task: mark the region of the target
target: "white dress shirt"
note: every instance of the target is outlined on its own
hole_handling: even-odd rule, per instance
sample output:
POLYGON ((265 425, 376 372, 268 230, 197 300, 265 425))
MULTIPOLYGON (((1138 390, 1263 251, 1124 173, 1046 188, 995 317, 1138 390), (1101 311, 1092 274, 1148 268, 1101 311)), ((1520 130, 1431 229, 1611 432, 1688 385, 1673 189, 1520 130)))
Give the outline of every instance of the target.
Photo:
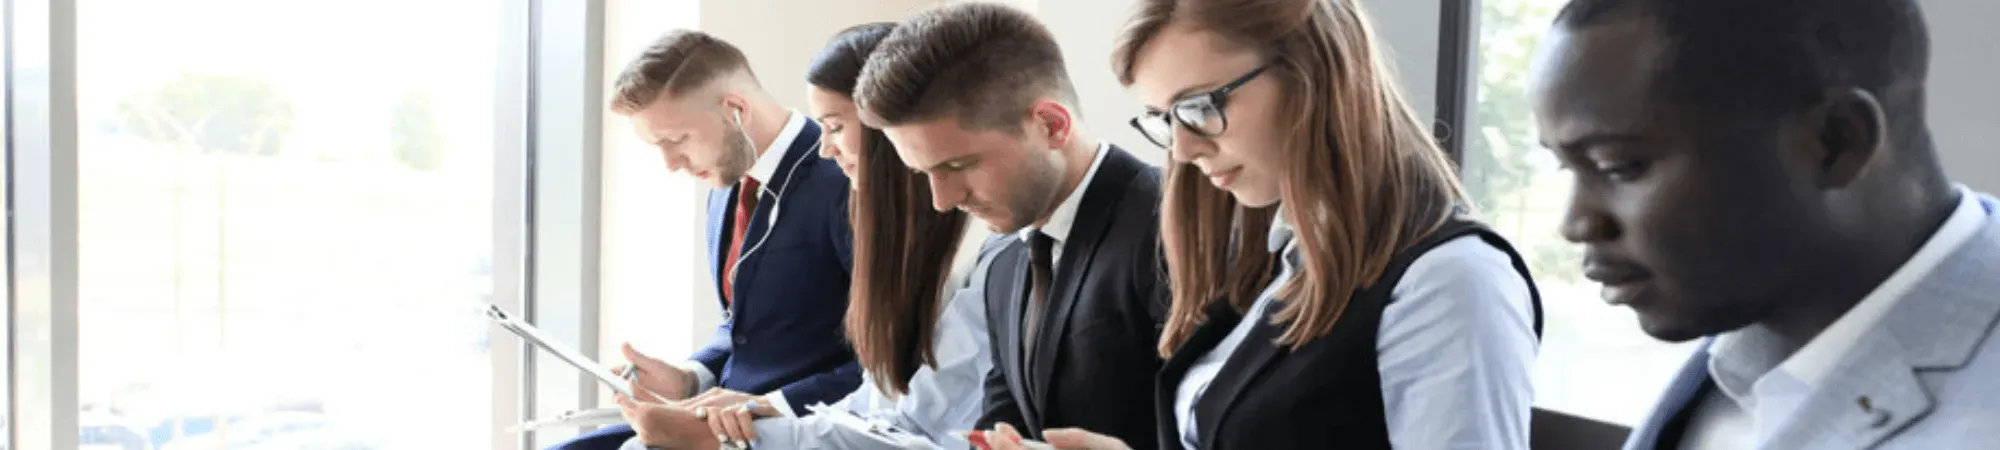
MULTIPOLYGON (((1533 392, 1530 372, 1539 344, 1533 328, 1533 308, 1527 282, 1513 267, 1511 257, 1476 236, 1465 236, 1446 241, 1415 259, 1390 294, 1395 301, 1385 308, 1376 336, 1377 360, 1390 443, 1397 449, 1526 449, 1533 392)), ((1301 263, 1292 228, 1279 213, 1268 244, 1272 251, 1283 251, 1281 274, 1260 296, 1249 315, 1219 345, 1194 363, 1177 388, 1174 408, 1184 448, 1195 449, 1198 438, 1193 413, 1201 395, 1231 355, 1243 345, 1273 345, 1261 342, 1244 343, 1243 337, 1256 320, 1264 320, 1260 309, 1278 306, 1273 296, 1301 263)))
POLYGON ((1801 347, 1790 354, 1769 329, 1756 325, 1718 335, 1710 346, 1709 373, 1717 388, 1701 399, 1689 421, 1681 449, 1731 449, 1760 447, 1768 432, 1779 428, 1827 375, 1835 363, 1849 351, 1865 332, 1873 328, 1880 319, 1908 294, 1913 287, 1980 230, 1986 217, 1978 201, 1979 195, 1962 185, 1955 188, 1961 199, 1945 221, 1907 261, 1833 323, 1801 347))
POLYGON ((1113 151, 1108 143, 1101 143, 1094 155, 1093 160, 1085 175, 1051 213, 1050 217, 1039 227, 1029 226, 1016 233, 1023 242, 1032 242, 1032 237, 1039 231, 1050 236, 1054 244, 1051 251, 1052 274, 1059 267, 1067 237, 1074 223, 1077 212, 1084 194, 1109 151, 1113 151))
MULTIPOLYGON (((787 151, 799 136, 807 122, 807 117, 793 110, 781 131, 756 159, 746 176, 757 181, 763 186, 768 186, 770 181, 776 176, 787 151)), ((716 376, 700 362, 691 360, 673 364, 693 375, 695 379, 692 394, 700 393, 717 386, 716 376)), ((782 400, 782 390, 774 390, 770 394, 782 400)))

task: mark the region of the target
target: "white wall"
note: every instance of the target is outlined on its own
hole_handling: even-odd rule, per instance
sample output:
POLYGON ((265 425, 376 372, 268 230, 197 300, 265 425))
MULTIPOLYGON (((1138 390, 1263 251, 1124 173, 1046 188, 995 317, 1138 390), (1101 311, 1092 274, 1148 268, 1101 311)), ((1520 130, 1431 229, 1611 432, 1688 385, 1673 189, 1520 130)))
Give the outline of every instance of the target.
POLYGON ((699 28, 737 45, 749 57, 753 69, 765 86, 781 101, 803 111, 805 107, 805 67, 834 34, 853 25, 879 21, 896 21, 916 12, 939 4, 939 0, 701 0, 699 28))
MULTIPOLYGON (((1117 35, 1132 12, 1135 2, 1131 0, 1047 0, 1031 7, 1057 38, 1065 57, 1068 72, 1077 89, 1086 124, 1098 139, 1111 141, 1150 164, 1161 165, 1166 161, 1166 154, 1127 125, 1129 119, 1143 112, 1143 107, 1118 82, 1111 68, 1110 58, 1117 35)), ((1036 3, 1029 0, 1013 2, 1019 4, 1036 3)))
POLYGON ((2000 192, 2000 49, 2000 28, 1993 27, 1991 20, 2000 17, 2000 3, 1992 0, 1920 0, 1931 29, 1933 47, 1929 89, 1928 119, 1947 170, 1955 179, 1981 191, 1992 193, 2000 192))

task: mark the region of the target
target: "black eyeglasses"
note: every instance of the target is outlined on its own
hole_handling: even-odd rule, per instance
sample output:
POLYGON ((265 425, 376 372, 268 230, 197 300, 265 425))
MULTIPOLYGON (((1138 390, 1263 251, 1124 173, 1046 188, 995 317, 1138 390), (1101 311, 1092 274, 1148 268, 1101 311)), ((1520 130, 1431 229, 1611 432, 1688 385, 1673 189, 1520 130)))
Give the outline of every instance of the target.
POLYGON ((1217 137, 1227 130, 1228 122, 1223 110, 1230 93, 1263 73, 1269 67, 1267 63, 1214 90, 1186 96, 1172 102, 1167 111, 1152 111, 1131 119, 1129 123, 1150 141, 1162 148, 1170 148, 1173 142, 1173 125, 1177 123, 1193 132, 1206 137, 1217 137))

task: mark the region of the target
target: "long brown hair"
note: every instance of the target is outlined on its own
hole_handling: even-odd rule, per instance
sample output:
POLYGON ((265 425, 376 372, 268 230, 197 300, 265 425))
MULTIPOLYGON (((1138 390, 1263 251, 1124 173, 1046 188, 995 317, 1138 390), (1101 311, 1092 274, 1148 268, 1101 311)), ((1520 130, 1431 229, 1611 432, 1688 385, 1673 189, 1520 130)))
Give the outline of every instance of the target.
MULTIPOLYGON (((1303 268, 1276 294, 1286 302, 1273 321, 1286 329, 1277 342, 1295 348, 1332 331, 1353 294, 1379 279, 1395 253, 1434 232, 1466 201, 1453 167, 1407 102, 1376 42, 1367 14, 1355 0, 1146 0, 1123 34, 1112 63, 1123 84, 1131 85, 1133 64, 1141 49, 1171 23, 1182 22, 1261 52, 1271 60, 1268 71, 1286 91, 1277 117, 1293 117, 1282 153, 1291 169, 1280 182, 1280 199, 1287 220, 1294 225, 1303 268)), ((1170 356, 1206 318, 1205 310, 1223 301, 1240 312, 1248 309, 1269 277, 1273 256, 1262 245, 1276 208, 1243 208, 1224 192, 1209 185, 1193 165, 1176 165, 1169 172, 1163 206, 1162 237, 1174 301, 1158 350, 1170 356)))
MULTIPOLYGON (((932 346, 952 260, 966 223, 965 213, 956 211, 940 213, 929 208, 930 190, 926 180, 903 167, 892 145, 881 130, 854 125, 854 131, 865 133, 860 151, 862 159, 849 201, 853 233, 853 278, 845 321, 847 332, 862 367, 874 376, 878 389, 893 396, 908 392, 909 380, 920 366, 937 364, 932 346)), ((868 55, 895 25, 888 23, 872 23, 852 27, 836 35, 808 67, 808 83, 852 98, 858 74, 868 55)))

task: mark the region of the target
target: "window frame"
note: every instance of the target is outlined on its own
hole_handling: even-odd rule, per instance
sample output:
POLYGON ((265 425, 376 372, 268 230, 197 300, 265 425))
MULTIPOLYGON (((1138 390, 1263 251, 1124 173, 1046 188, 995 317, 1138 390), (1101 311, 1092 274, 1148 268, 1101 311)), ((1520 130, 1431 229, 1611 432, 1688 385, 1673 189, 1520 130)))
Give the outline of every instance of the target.
POLYGON ((1464 157, 1467 147, 1465 136, 1471 121, 1470 109, 1478 83, 1477 55, 1479 18, 1482 5, 1482 0, 1440 0, 1438 48, 1436 67, 1437 77, 1435 101, 1435 134, 1442 149, 1460 169, 1463 178, 1464 157))
POLYGON ((76 89, 76 8, 73 0, 8 0, 4 10, 9 35, 6 52, 8 118, 7 167, 9 258, 8 388, 12 391, 7 414, 10 448, 73 449, 79 446, 78 349, 78 180, 76 89))

